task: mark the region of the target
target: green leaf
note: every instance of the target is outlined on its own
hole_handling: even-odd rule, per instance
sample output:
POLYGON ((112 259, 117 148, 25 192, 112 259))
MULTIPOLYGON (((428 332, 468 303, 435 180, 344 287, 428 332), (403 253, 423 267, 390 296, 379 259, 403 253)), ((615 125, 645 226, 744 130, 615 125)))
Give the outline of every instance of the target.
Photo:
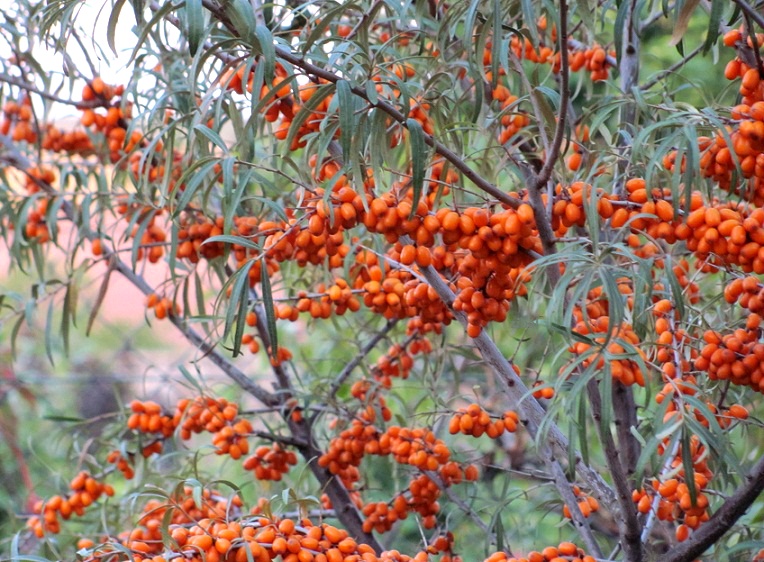
POLYGON ((198 131, 220 149, 227 154, 228 151, 228 146, 219 134, 215 131, 203 124, 198 124, 193 127, 193 131, 198 131))
POLYGON ((340 137, 340 142, 342 149, 343 157, 346 169, 350 169, 351 153, 351 145, 354 132, 355 110, 355 97, 352 93, 350 83, 346 80, 339 80, 336 85, 336 89, 339 107, 340 137))
POLYGON ((537 31, 536 19, 533 4, 533 0, 521 0, 521 4, 523 19, 525 26, 529 32, 534 45, 538 45, 539 41, 538 30, 537 31))
POLYGON ((257 36, 256 32, 257 24, 253 7, 247 0, 228 0, 225 11, 236 31, 242 39, 252 46, 256 46, 257 42, 257 36))
POLYGON ((190 54, 194 57, 203 41, 205 18, 202 5, 202 0, 185 0, 185 12, 187 27, 187 31, 190 54))
POLYGON ((300 109, 293 119, 284 145, 288 147, 292 145, 292 143, 300 129, 302 125, 325 98, 335 92, 335 84, 327 84, 329 85, 320 86, 300 109))
POLYGON ((272 81, 275 72, 276 54, 273 36, 268 28, 263 25, 257 25, 255 29, 255 36, 258 42, 265 66, 265 72, 264 76, 267 81, 272 81))
POLYGON ((119 16, 126 0, 116 0, 112 7, 107 26, 107 43, 115 56, 118 56, 115 41, 115 37, 119 16))
POLYGON ((241 335, 243 332, 246 315, 249 309, 249 271, 257 261, 256 259, 249 259, 237 270, 231 278, 233 282, 230 299, 225 315, 224 332, 224 337, 228 337, 236 320, 237 326, 236 330, 237 334, 233 342, 233 355, 236 356, 240 353, 241 343, 241 335))
POLYGON ((271 344, 271 357, 277 357, 278 345, 276 322, 275 311, 271 285, 265 261, 263 260, 262 264, 261 279, 263 307, 266 319, 266 323, 269 337, 271 344))
POLYGON ((685 0, 676 18, 674 25, 671 39, 669 42, 670 45, 676 45, 678 49, 689 25, 692 14, 701 0, 685 0))
POLYGON ((155 12, 152 18, 142 29, 129 60, 125 66, 130 67, 137 57, 145 40, 151 32, 155 30, 159 22, 163 20, 175 7, 172 2, 167 2, 155 12))
POLYGON ((49 303, 44 334, 44 344, 46 355, 51 365, 55 365, 53 357, 53 318, 55 307, 54 299, 51 299, 49 303))
POLYGON ((692 506, 696 505, 697 497, 697 490, 694 478, 694 466, 691 445, 691 432, 685 427, 683 427, 681 439, 682 459, 684 474, 684 480, 688 488, 692 506))
POLYGON ((413 190, 412 203, 410 218, 414 216, 422 194, 428 158, 425 140, 425 134, 419 122, 414 119, 410 118, 406 120, 409 133, 411 149, 412 167, 412 186, 413 190))
POLYGON ((712 0, 709 23, 707 34, 703 47, 703 54, 707 54, 711 47, 715 44, 720 33, 720 27, 722 15, 726 4, 723 0, 712 0))
POLYGON ((62 309, 60 326, 65 355, 69 356, 70 327, 73 323, 74 311, 76 300, 76 294, 72 294, 76 292, 76 286, 71 282, 66 285, 66 287, 62 309))
POLYGON ((259 245, 244 237, 233 235, 217 235, 209 237, 202 242, 202 245, 210 243, 216 243, 235 244, 259 251, 262 249, 259 245))

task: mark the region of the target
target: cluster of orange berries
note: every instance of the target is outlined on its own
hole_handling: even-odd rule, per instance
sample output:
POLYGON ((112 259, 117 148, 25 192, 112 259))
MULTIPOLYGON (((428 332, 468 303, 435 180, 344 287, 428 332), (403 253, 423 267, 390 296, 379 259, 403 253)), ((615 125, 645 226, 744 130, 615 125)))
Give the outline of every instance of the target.
POLYGON ((471 207, 464 210, 461 215, 446 209, 439 210, 436 216, 440 215, 444 243, 452 243, 461 249, 454 266, 460 276, 456 283, 457 290, 453 308, 467 314, 467 332, 470 337, 477 337, 488 322, 502 322, 506 317, 511 299, 526 294, 526 283, 531 279, 526 267, 534 260, 530 255, 543 253, 540 239, 535 229, 535 219, 531 206, 523 202, 516 210, 511 208, 492 213, 484 209, 471 207))
POLYGON ((238 406, 234 403, 228 402, 225 398, 197 397, 192 400, 188 399, 182 399, 177 403, 174 419, 180 430, 181 439, 186 440, 194 433, 208 432, 213 434, 213 443, 216 447, 216 455, 229 455, 236 460, 249 453, 248 437, 253 431, 251 424, 247 419, 238 417, 238 406))
POLYGON ((167 297, 161 297, 155 293, 151 293, 146 298, 146 305, 147 309, 153 309, 155 317, 159 320, 162 320, 166 318, 170 315, 177 316, 181 314, 182 307, 167 297))
POLYGON ((412 428, 392 426, 379 437, 380 450, 378 454, 391 454, 396 462, 410 465, 424 471, 435 471, 448 462, 450 457, 450 451, 443 441, 437 438, 433 432, 426 428, 412 428))
MULTIPOLYGON (((367 250, 362 250, 356 254, 356 265, 350 270, 355 277, 352 287, 363 292, 363 301, 366 306, 377 314, 389 319, 396 318, 418 319, 423 325, 448 324, 453 317, 447 306, 444 305, 433 288, 425 282, 414 268, 394 268, 382 262, 377 255, 367 250)), ((441 269, 437 266, 445 263, 440 259, 447 255, 441 246, 433 251, 433 267, 441 269)), ((391 249, 390 258, 400 257, 391 249)))
POLYGON ((112 487, 99 481, 85 471, 81 471, 69 484, 71 492, 67 496, 56 495, 45 501, 39 500, 33 507, 34 516, 28 519, 26 526, 33 531, 37 537, 42 537, 47 533, 58 533, 60 529, 59 517, 68 520, 72 514, 79 516, 84 514, 85 509, 100 499, 102 495, 111 496, 115 493, 112 487))
MULTIPOLYGON (((368 504, 362 507, 362 512, 365 517, 363 527, 366 532, 376 531, 380 533, 388 532, 397 521, 406 519, 411 512, 416 512, 423 518, 422 523, 425 528, 430 529, 434 527, 440 507, 437 501, 441 494, 441 490, 437 483, 425 474, 421 474, 410 482, 408 489, 404 492, 399 494, 390 502, 378 502, 368 504)), ((463 469, 456 463, 450 462, 441 467, 439 475, 443 484, 447 486, 464 480, 473 481, 478 478, 478 470, 473 464, 463 469)))
MULTIPOLYGON (((29 96, 24 96, 19 103, 12 101, 7 102, 2 109, 2 121, 0 121, 0 134, 5 135, 9 134, 14 142, 36 143, 39 137, 37 125, 33 124, 33 108, 29 96)), ((93 150, 93 145, 87 133, 81 130, 76 130, 65 132, 51 124, 47 124, 43 130, 40 145, 42 149, 58 152, 65 152, 83 154, 93 150)))
POLYGON ((331 473, 339 477, 347 489, 352 490, 353 485, 361 479, 358 469, 366 453, 374 453, 379 451, 379 430, 372 425, 356 419, 351 422, 350 427, 343 430, 335 437, 331 439, 323 455, 318 458, 318 465, 325 468, 331 473))
POLYGON ((570 70, 574 72, 584 69, 590 73, 590 80, 597 81, 607 80, 611 66, 608 60, 608 55, 613 59, 616 55, 616 51, 607 52, 602 46, 595 44, 589 47, 575 48, 570 53, 570 70))
MULTIPOLYGON (((361 302, 354 294, 350 286, 346 280, 340 277, 335 277, 332 285, 327 287, 323 282, 316 286, 316 293, 321 295, 317 298, 310 298, 306 291, 299 292, 297 296, 299 300, 294 308, 298 312, 308 312, 312 318, 328 318, 333 314, 341 316, 347 311, 356 312, 360 310, 361 302)), ((280 306, 276 316, 280 318, 286 317, 286 313, 280 306)), ((290 319, 292 318, 291 307, 289 307, 290 319)))
POLYGON ((6 102, 2 107, 3 119, 0 123, 0 134, 5 135, 11 134, 11 139, 15 142, 25 141, 31 144, 36 142, 38 138, 38 134, 35 127, 32 123, 33 111, 31 100, 28 96, 24 96, 20 103, 13 101, 6 102))
POLYGON ((94 152, 94 147, 93 142, 86 131, 79 129, 65 131, 51 124, 47 124, 44 129, 40 145, 43 150, 49 150, 55 152, 66 152, 70 154, 77 154, 84 155, 94 152))
MULTIPOLYGON (((640 513, 646 514, 654 509, 655 498, 657 498, 657 506, 655 514, 659 520, 673 522, 678 520, 683 521, 675 529, 676 539, 681 542, 688 538, 691 530, 697 529, 701 524, 709 519, 708 507, 709 503, 708 497, 703 492, 709 481, 709 476, 697 471, 694 475, 695 493, 695 500, 694 504, 688 485, 683 478, 674 477, 663 480, 653 479, 652 490, 646 491, 644 489, 632 492, 632 498, 637 504, 637 508, 640 513)), ((681 466, 681 460, 675 460, 674 464, 681 466)))
MULTIPOLYGON (((390 388, 392 384, 392 378, 407 379, 414 364, 414 357, 418 354, 429 354, 433 349, 431 341, 421 336, 421 332, 417 331, 415 336, 404 346, 398 344, 394 344, 390 346, 385 354, 379 357, 371 372, 376 380, 385 388, 390 388)), ((417 317, 411 321, 418 320, 421 324, 421 319, 417 317)))
MULTIPOLYGON (((730 145, 722 132, 718 132, 713 138, 701 137, 697 140, 701 151, 700 170, 705 177, 711 178, 724 190, 732 192, 759 206, 764 205, 764 83, 761 79, 760 70, 748 66, 738 55, 728 63, 724 73, 726 78, 730 80, 741 79, 740 92, 742 99, 740 104, 732 108, 731 117, 735 122, 724 131, 732 143, 730 145), (747 182, 734 181, 738 161, 740 171, 747 182)), ((746 46, 753 48, 752 38, 744 33, 742 28, 731 30, 724 35, 724 44, 729 47, 746 46)), ((672 170, 676 164, 676 152, 672 152, 664 158, 664 165, 672 170)), ((684 170, 686 162, 683 158, 681 165, 684 170)), ((764 38, 760 33, 757 37, 764 38)))
POLYGON ((756 317, 764 308, 764 285, 761 284, 759 278, 752 275, 744 277, 736 277, 727 284, 724 291, 725 300, 730 304, 739 303, 741 307, 749 310, 753 317, 750 321, 753 327, 758 326, 759 322, 756 317))
POLYGON ((208 238, 223 234, 223 217, 219 217, 214 220, 185 213, 181 218, 178 233, 178 242, 175 255, 179 259, 187 259, 192 263, 197 263, 202 258, 211 260, 224 254, 224 244, 219 242, 205 243, 208 238))
MULTIPOLYGON (((242 503, 237 495, 229 501, 207 489, 203 489, 201 506, 196 504, 191 489, 187 487, 169 502, 149 501, 143 509, 143 516, 135 529, 119 536, 120 544, 131 551, 135 562, 164 562, 179 557, 192 562, 270 562, 279 558, 285 562, 377 562, 381 560, 411 560, 396 551, 384 552, 377 556, 371 547, 351 539, 346 531, 327 524, 316 525, 307 518, 297 521, 292 519, 260 516, 241 519, 242 503), (169 520, 168 529, 172 544, 166 544, 163 532, 169 520)), ((94 562, 116 551, 113 542, 96 546, 94 541, 84 539, 78 546, 88 551, 82 558, 87 562, 94 562)), ((451 553, 453 541, 436 539, 423 555, 414 560, 426 562, 428 553, 451 553)), ((263 513, 262 500, 252 512, 263 513)))
POLYGON ((49 198, 41 198, 28 210, 27 218, 24 229, 24 233, 28 241, 34 241, 39 244, 43 244, 51 240, 51 234, 46 217, 49 204, 49 198))
MULTIPOLYGON (((584 357, 582 364, 585 368, 594 363, 599 370, 607 364, 613 378, 628 386, 635 384, 643 387, 645 383, 644 374, 636 360, 622 357, 631 354, 637 354, 644 359, 646 355, 639 345, 640 341, 630 324, 624 321, 618 326, 611 326, 606 308, 609 304, 599 300, 599 295, 590 295, 587 311, 593 310, 596 306, 605 308, 598 314, 589 314, 585 316, 581 308, 576 308, 574 315, 576 323, 572 329, 577 333, 588 337, 594 344, 578 341, 569 347, 569 351, 584 357), (595 352, 590 352, 593 347, 595 352)), ((600 286, 589 293, 601 292, 600 286)))
POLYGON ((297 465, 297 457, 295 453, 285 449, 279 443, 275 443, 271 446, 261 446, 256 449, 253 454, 244 460, 243 466, 245 470, 253 471, 255 476, 259 480, 281 481, 283 475, 289 471, 291 466, 297 465))
MULTIPOLYGON (((661 299, 654 303, 652 311, 655 318, 655 331, 658 337, 656 341, 656 352, 655 356, 656 362, 661 364, 661 371, 663 379, 670 388, 674 389, 674 385, 682 381, 690 381, 694 385, 694 378, 688 374, 691 369, 690 359, 697 359, 698 351, 692 346, 693 338, 683 329, 678 327, 678 312, 669 299, 661 299), (686 351, 689 348, 689 359, 686 351)), ((666 395, 674 391, 664 388, 666 395)))
POLYGON ((703 336, 705 344, 695 362, 695 368, 706 372, 711 380, 728 380, 735 384, 748 386, 759 392, 764 392, 764 379, 761 367, 764 360, 764 344, 759 342, 761 330, 758 325, 749 329, 739 328, 730 333, 724 335, 711 330, 706 331, 703 336))
POLYGON ((167 236, 165 229, 157 223, 157 217, 163 214, 163 209, 158 209, 135 202, 130 202, 123 200, 116 205, 116 210, 131 226, 129 237, 134 239, 140 234, 141 238, 136 254, 136 259, 139 261, 147 257, 150 263, 156 263, 164 256, 164 247, 167 236))
POLYGON ((123 455, 119 450, 113 450, 107 455, 106 462, 115 465, 118 470, 122 473, 123 477, 127 480, 131 480, 135 476, 135 472, 130 460, 123 455))
MULTIPOLYGON (((502 114, 500 119, 501 127, 499 134, 499 142, 503 145, 511 139, 521 130, 529 125, 531 121, 529 116, 525 113, 520 111, 510 112, 514 106, 518 105, 518 97, 511 94, 510 90, 504 84, 497 84, 492 93, 492 98, 499 102, 499 107, 502 114)), ((491 79, 492 73, 487 73, 487 79, 491 79)))
MULTIPOLYGON (((206 547, 207 541, 214 539, 213 531, 221 534, 221 540, 227 536, 224 532, 228 520, 232 526, 240 525, 231 520, 241 517, 243 504, 239 495, 227 498, 218 493, 205 488, 197 493, 191 487, 185 486, 182 490, 172 496, 169 501, 151 500, 147 502, 137 526, 129 532, 121 533, 118 537, 119 542, 133 553, 135 560, 147 560, 166 557, 169 553, 167 549, 177 546, 182 554, 196 561, 215 556, 206 547), (164 544, 165 529, 169 530, 170 536, 175 543, 172 547, 164 544)), ((98 559, 100 547, 92 553, 93 559, 98 559)), ((106 543, 105 547, 109 552, 113 545, 106 543)))
MULTIPOLYGON (((561 185, 556 186, 554 203, 552 207, 552 219, 551 224, 557 236, 563 236, 572 226, 584 226, 586 219, 586 213, 592 193, 592 186, 578 180, 565 188, 561 185)), ((613 218, 613 222, 618 224, 610 225, 616 228, 623 226, 628 218, 628 211, 623 209, 624 216, 622 222, 615 216, 616 210, 613 204, 616 197, 606 193, 599 187, 595 192, 597 199, 596 207, 599 216, 605 219, 613 218)))
POLYGON ((568 542, 562 542, 556 547, 551 546, 544 548, 541 552, 533 551, 522 557, 514 557, 502 551, 493 554, 486 558, 484 562, 595 562, 595 558, 585 554, 583 550, 577 547, 574 543, 568 542))
POLYGON ((764 261, 759 256, 759 250, 764 242, 764 209, 747 209, 741 206, 737 209, 727 207, 699 206, 688 214, 686 222, 677 227, 677 239, 686 241, 687 248, 695 253, 700 259, 719 266, 737 265, 745 272, 764 273, 764 261))
POLYGON ((112 86, 105 83, 100 77, 96 77, 82 88, 82 98, 84 102, 100 101, 106 110, 103 114, 95 108, 88 108, 83 111, 80 122, 85 127, 103 134, 106 140, 110 155, 111 162, 115 163, 120 161, 127 154, 131 153, 144 139, 143 135, 139 130, 135 130, 128 136, 128 121, 131 116, 131 106, 127 104, 123 105, 121 97, 124 92, 124 86, 112 86))
MULTIPOLYGON (((586 518, 590 517, 592 513, 599 511, 599 502, 592 496, 585 493, 575 484, 572 488, 574 495, 578 498, 577 505, 580 512, 586 518)), ((572 515, 569 506, 565 504, 563 507, 563 516, 568 519, 572 519, 572 515)))
POLYGON ((130 405, 131 414, 126 422, 129 429, 143 433, 156 433, 162 438, 167 438, 173 435, 177 427, 177 422, 174 417, 163 413, 161 405, 153 401, 145 401, 133 400, 130 405))
POLYGON ((583 162, 585 152, 584 143, 588 143, 590 139, 590 134, 589 127, 585 125, 578 125, 575 130, 575 134, 576 140, 571 142, 572 153, 565 158, 566 165, 569 170, 574 172, 579 170, 583 162))
MULTIPOLYGON (((297 86, 299 93, 296 99, 292 94, 292 87, 286 70, 280 63, 276 63, 274 75, 270 84, 263 84, 258 96, 259 100, 273 100, 264 106, 262 111, 265 120, 272 123, 281 120, 279 127, 274 132, 275 137, 280 140, 286 139, 295 115, 299 112, 301 105, 305 106, 322 85, 326 85, 325 81, 312 82, 297 86)), ((313 107, 313 112, 301 123, 298 131, 293 140, 290 150, 297 150, 306 146, 305 136, 318 130, 328 113, 332 96, 326 96, 313 107)), ((243 63, 235 70, 231 69, 221 77, 220 82, 223 88, 242 94, 246 91, 252 93, 254 76, 254 67, 247 63, 243 63), (250 73, 245 77, 248 68, 250 73)))
POLYGON ((513 434, 518 428, 519 418, 516 412, 509 410, 497 419, 493 420, 491 415, 478 404, 474 403, 466 407, 462 408, 450 419, 449 426, 449 432, 453 435, 459 433, 476 437, 480 437, 484 434, 493 439, 499 438, 505 431, 513 434))

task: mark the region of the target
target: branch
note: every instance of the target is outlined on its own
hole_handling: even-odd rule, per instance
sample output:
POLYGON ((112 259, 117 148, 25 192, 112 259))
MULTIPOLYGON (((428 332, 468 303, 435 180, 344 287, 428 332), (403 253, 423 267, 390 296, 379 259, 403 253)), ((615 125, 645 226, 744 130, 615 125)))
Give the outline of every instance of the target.
MULTIPOLYGON (((544 436, 551 450, 560 458, 568 458, 570 444, 557 425, 546 421, 546 412, 516 374, 509 361, 501 352, 484 329, 478 337, 473 340, 486 363, 491 366, 501 382, 514 407, 521 413, 523 423, 533 437, 539 436, 541 426, 545 428, 544 436)), ((573 451, 576 466, 576 470, 590 489, 596 494, 609 510, 614 511, 618 509, 614 492, 598 473, 584 463, 580 452, 573 451)), ((453 292, 432 266, 421 268, 425 278, 446 305, 452 307, 455 297, 453 292)), ((461 312, 453 311, 461 323, 466 325, 466 316, 461 312)))
POLYGON ((717 542, 736 522, 748 509, 764 490, 764 456, 762 456, 745 479, 745 483, 738 488, 722 505, 711 518, 697 529, 688 540, 674 547, 661 557, 662 562, 691 562, 699 556, 710 546, 717 542))
MULTIPOLYGON (((510 196, 480 175, 465 162, 463 158, 438 141, 431 135, 423 133, 425 142, 447 160, 467 178, 481 190, 491 195, 500 202, 516 208, 523 203, 520 199, 510 196)), ((330 71, 306 61, 303 57, 276 45, 275 50, 276 56, 309 74, 335 84, 344 78, 330 71)), ((381 99, 375 102, 370 101, 365 89, 351 84, 352 93, 367 102, 369 107, 381 109, 403 127, 407 129, 407 116, 390 103, 381 99)), ((240 35, 223 10, 214 0, 202 0, 204 6, 236 37, 240 35)))
MULTIPOLYGON (((642 561, 641 525, 639 521, 636 508, 631 496, 631 487, 628 481, 624 467, 620 459, 619 449, 616 445, 609 427, 604 427, 601 419, 602 405, 599 386, 596 379, 591 379, 587 385, 588 396, 592 407, 592 413, 598 429, 605 459, 614 484, 619 505, 621 509, 618 522, 621 539, 620 543, 626 556, 626 560, 632 562, 642 561)), ((609 376, 606 372, 605 376, 609 376)))
MULTIPOLYGON (((546 160, 531 185, 529 196, 539 234, 546 255, 556 254, 556 237, 552 228, 547 207, 543 201, 541 193, 550 178, 555 164, 559 156, 567 124, 568 109, 570 97, 569 88, 569 77, 568 36, 567 23, 568 17, 566 0, 560 0, 559 16, 560 20, 559 42, 561 59, 559 112, 554 135, 551 146, 547 149, 546 160)), ((559 269, 555 263, 545 269, 551 286, 556 286, 559 279, 559 269)), ((551 203, 554 193, 552 189, 548 189, 547 193, 551 209, 551 203)))
POLYGON ((109 107, 108 101, 102 99, 98 99, 90 101, 81 100, 77 101, 59 97, 48 92, 41 90, 33 85, 28 83, 23 80, 4 74, 0 74, 0 83, 2 82, 16 86, 29 92, 31 92, 51 101, 74 106, 78 109, 85 109, 101 107, 109 107))
POLYGON ((761 27, 764 28, 764 16, 758 12, 752 7, 744 0, 733 0, 733 2, 739 6, 744 13, 754 21, 761 27))
MULTIPOLYGON (((546 161, 536 179, 534 190, 540 192, 549 180, 559 155, 567 124, 567 115, 569 100, 569 72, 568 31, 567 27, 568 19, 568 8, 566 0, 560 0, 559 13, 560 26, 558 39, 560 47, 561 62, 560 83, 560 98, 558 118, 552 143, 546 155, 546 161)), ((550 191, 549 196, 553 196, 550 191)))
POLYGON ((646 91, 664 79, 671 74, 675 72, 700 53, 702 52, 704 46, 702 43, 684 57, 669 67, 657 73, 645 83, 639 86, 640 90, 646 91))
POLYGON ((370 340, 363 346, 352 360, 348 362, 332 383, 328 391, 328 397, 334 397, 339 389, 355 368, 359 366, 364 359, 374 348, 392 329, 397 323, 399 319, 390 319, 382 329, 378 330, 370 340))
POLYGON ((631 432, 631 428, 637 426, 636 407, 633 391, 631 387, 625 385, 619 381, 614 381, 613 390, 613 401, 616 427, 618 438, 619 448, 625 452, 623 462, 626 475, 630 477, 634 474, 641 451, 640 443, 631 432))
MULTIPOLYGON (((614 33, 621 33, 622 43, 621 58, 619 62, 620 86, 621 92, 624 97, 630 96, 633 87, 637 85, 639 73, 639 47, 640 43, 635 24, 636 0, 630 0, 629 10, 625 18, 621 29, 615 29, 614 33)), ((636 126, 636 105, 632 99, 623 104, 620 111, 620 123, 636 126)), ((629 148, 625 134, 620 134, 617 144, 623 154, 629 148)), ((614 191, 617 195, 622 195, 625 188, 625 181, 617 181, 614 191)), ((626 158, 618 158, 619 176, 626 171, 626 158)))

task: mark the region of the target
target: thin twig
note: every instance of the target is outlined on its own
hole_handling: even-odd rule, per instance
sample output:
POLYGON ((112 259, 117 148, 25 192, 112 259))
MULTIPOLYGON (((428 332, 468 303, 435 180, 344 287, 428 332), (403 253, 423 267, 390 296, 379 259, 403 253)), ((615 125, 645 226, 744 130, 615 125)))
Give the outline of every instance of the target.
POLYGON ((394 318, 388 321, 380 330, 376 331, 374 335, 343 368, 333 381, 328 391, 328 397, 334 397, 344 382, 381 340, 385 338, 387 335, 397 323, 399 320, 394 318))
POLYGON ((643 91, 648 90, 664 79, 678 70, 686 64, 693 58, 702 52, 704 45, 701 44, 694 49, 684 57, 669 67, 657 73, 645 83, 640 85, 639 89, 643 91))
POLYGON ((551 175, 558 158, 567 127, 568 105, 570 97, 569 86, 569 55, 567 47, 568 41, 568 8, 566 0, 560 0, 559 13, 560 28, 558 32, 559 36, 561 65, 560 76, 560 98, 557 122, 551 146, 546 149, 546 160, 536 179, 535 189, 539 191, 545 187, 551 175))
POLYGON ((64 98, 46 92, 23 80, 4 74, 0 74, 0 83, 3 82, 16 86, 25 90, 36 94, 51 101, 64 104, 71 105, 79 109, 84 109, 102 107, 109 107, 109 102, 103 99, 99 99, 88 101, 77 101, 64 98))
POLYGON ((747 3, 743 0, 733 0, 733 2, 739 6, 744 13, 754 21, 761 27, 764 28, 764 16, 758 12, 747 3))

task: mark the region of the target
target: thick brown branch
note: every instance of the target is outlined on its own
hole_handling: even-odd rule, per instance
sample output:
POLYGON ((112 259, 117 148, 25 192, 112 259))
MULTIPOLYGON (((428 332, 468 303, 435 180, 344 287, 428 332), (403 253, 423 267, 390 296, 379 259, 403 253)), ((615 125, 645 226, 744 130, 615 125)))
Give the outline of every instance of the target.
POLYGON ((638 518, 636 508, 631 496, 631 487, 628 481, 618 448, 613 438, 610 427, 604 427, 601 418, 602 406, 599 386, 596 379, 591 379, 587 385, 588 396, 600 437, 606 462, 614 484, 617 499, 620 506, 620 516, 618 520, 622 547, 628 562, 640 562, 643 557, 641 538, 641 525, 638 518))

